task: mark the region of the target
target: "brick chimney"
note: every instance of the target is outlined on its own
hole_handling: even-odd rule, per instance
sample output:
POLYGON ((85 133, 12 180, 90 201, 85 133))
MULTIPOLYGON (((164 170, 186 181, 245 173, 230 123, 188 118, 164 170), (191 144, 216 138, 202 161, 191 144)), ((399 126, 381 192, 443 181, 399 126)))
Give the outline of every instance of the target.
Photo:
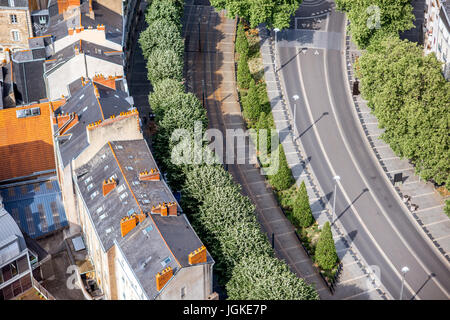
POLYGON ((103 182, 102 188, 103 192, 103 196, 105 196, 113 190, 117 185, 117 183, 115 179, 111 178, 112 179, 105 179, 103 182))
POLYGON ((101 74, 97 74, 93 77, 93 81, 101 84, 112 89, 116 90, 116 77, 111 76, 107 77, 105 77, 101 74))
POLYGON ((120 222, 121 232, 122 237, 123 237, 127 234, 133 229, 135 228, 139 220, 138 219, 135 213, 134 215, 123 217, 120 222))
POLYGON ((58 115, 56 120, 58 127, 58 134, 60 135, 62 134, 79 122, 78 114, 74 113, 66 113, 58 115))
POLYGON ((173 216, 177 216, 177 206, 176 202, 170 202, 166 203, 164 201, 161 205, 161 203, 157 206, 155 207, 154 205, 152 208, 151 213, 155 214, 159 214, 162 216, 169 216, 167 215, 173 216))
POLYGON ((160 181, 160 175, 159 171, 155 168, 154 170, 153 167, 150 171, 144 170, 144 171, 139 173, 139 180, 142 181, 160 181))
POLYGON ((173 275, 173 271, 172 267, 168 267, 156 274, 156 286, 158 291, 160 291, 171 278, 173 275))
POLYGON ((201 263, 206 263, 207 259, 207 253, 206 248, 204 245, 199 248, 195 250, 188 255, 188 260, 190 265, 201 263))

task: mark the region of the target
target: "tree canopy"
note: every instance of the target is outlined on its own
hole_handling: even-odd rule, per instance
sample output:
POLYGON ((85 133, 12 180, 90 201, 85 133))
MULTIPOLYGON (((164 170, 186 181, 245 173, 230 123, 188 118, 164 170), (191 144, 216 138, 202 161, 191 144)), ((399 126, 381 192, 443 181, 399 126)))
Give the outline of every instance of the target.
POLYGON ((338 260, 338 258, 332 234, 331 229, 330 223, 327 221, 323 226, 320 235, 315 251, 315 259, 317 263, 322 269, 327 270, 332 270, 336 264, 338 260))
POLYGON ((421 47, 406 40, 402 41, 396 35, 380 41, 373 42, 366 52, 358 61, 358 75, 361 80, 361 92, 363 97, 368 100, 368 104, 379 121, 379 126, 386 130, 380 137, 388 143, 397 155, 410 159, 415 166, 417 172, 422 178, 427 180, 431 179, 440 184, 446 182, 449 186, 450 164, 449 134, 450 83, 446 81, 441 72, 441 64, 436 58, 434 54, 423 56, 421 47))
POLYGON ((253 29, 255 27, 262 23, 266 23, 271 28, 277 28, 281 29, 288 28, 290 24, 291 17, 299 7, 302 1, 300 0, 211 0, 211 5, 219 9, 226 9, 229 17, 233 18, 237 15, 247 21, 253 29))
POLYGON ((389 35, 394 35, 414 27, 413 23, 414 15, 412 11, 411 0, 336 0, 337 8, 346 12, 351 23, 349 27, 353 41, 361 48, 365 48, 369 45, 372 38, 381 39, 389 35))

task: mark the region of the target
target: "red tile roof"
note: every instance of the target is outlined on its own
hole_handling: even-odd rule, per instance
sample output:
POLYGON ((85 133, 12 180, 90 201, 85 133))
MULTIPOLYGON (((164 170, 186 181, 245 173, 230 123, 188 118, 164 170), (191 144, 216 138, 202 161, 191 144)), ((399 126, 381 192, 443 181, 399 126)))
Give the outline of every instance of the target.
POLYGON ((25 107, 12 108, 0 110, 0 181, 12 178, 30 175, 36 172, 55 169, 52 132, 51 129, 51 108, 55 109, 65 102, 65 99, 51 103, 47 102, 32 105, 25 107), (27 118, 17 118, 16 110, 35 108, 40 107, 40 115, 25 117, 27 118))

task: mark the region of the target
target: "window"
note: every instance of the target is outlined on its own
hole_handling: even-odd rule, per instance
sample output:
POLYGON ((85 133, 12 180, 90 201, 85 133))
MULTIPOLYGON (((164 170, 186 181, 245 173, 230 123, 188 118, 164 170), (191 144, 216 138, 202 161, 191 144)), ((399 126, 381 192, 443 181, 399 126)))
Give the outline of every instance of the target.
POLYGON ((19 31, 14 30, 12 31, 11 32, 13 41, 20 41, 20 35, 19 31))
POLYGON ((125 190, 125 185, 121 184, 123 185, 121 185, 117 188, 117 192, 119 193, 125 190))
POLYGON ((181 290, 181 299, 183 299, 185 297, 186 293, 186 287, 182 287, 181 290))
POLYGON ((92 181, 92 177, 89 177, 85 180, 84 181, 86 185, 91 181, 92 181))
POLYGON ((88 191, 92 189, 94 185, 92 183, 88 185, 87 188, 88 191))
POLYGON ((101 206, 96 210, 97 214, 98 214, 103 211, 103 206, 101 206))
POLYGON ((90 199, 94 199, 99 193, 99 191, 94 191, 96 192, 92 193, 90 197, 92 198, 90 199))
POLYGON ((107 165, 104 167, 104 171, 106 171, 109 167, 109 165, 107 165))
POLYGON ((17 16, 16 14, 11 14, 10 16, 10 20, 12 24, 16 24, 18 23, 17 16))
POLYGON ((164 267, 171 262, 171 259, 172 258, 168 257, 161 262, 161 263, 163 267, 164 267))
POLYGON ((124 193, 120 195, 120 199, 121 201, 125 199, 128 195, 127 192, 124 192, 124 193))

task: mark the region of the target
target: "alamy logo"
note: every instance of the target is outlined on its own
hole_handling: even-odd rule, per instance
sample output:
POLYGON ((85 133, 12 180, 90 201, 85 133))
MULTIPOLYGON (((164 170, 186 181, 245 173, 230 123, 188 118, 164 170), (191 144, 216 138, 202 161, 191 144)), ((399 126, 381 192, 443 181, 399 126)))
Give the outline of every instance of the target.
POLYGON ((275 129, 270 130, 262 129, 258 130, 252 129, 245 131, 241 129, 227 129, 225 133, 225 138, 221 131, 217 129, 208 129, 203 134, 203 129, 202 122, 196 121, 192 131, 185 129, 175 129, 171 136, 170 142, 173 146, 171 154, 171 162, 176 165, 227 164, 255 164, 257 163, 255 142, 257 144, 259 152, 259 159, 262 166, 261 174, 268 175, 273 175, 277 173, 279 166, 278 134, 275 129))
POLYGON ((75 265, 71 265, 67 268, 66 273, 71 275, 67 278, 66 283, 67 288, 71 290, 79 288, 77 282, 77 266, 75 265))
POLYGON ((381 27, 381 8, 375 5, 370 5, 366 10, 366 12, 369 16, 366 24, 367 26, 370 30, 375 29, 380 29, 381 27))

